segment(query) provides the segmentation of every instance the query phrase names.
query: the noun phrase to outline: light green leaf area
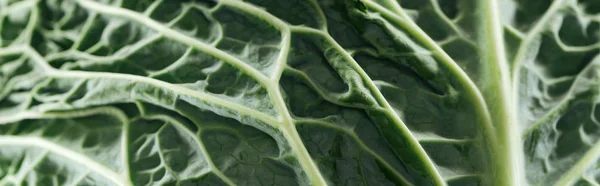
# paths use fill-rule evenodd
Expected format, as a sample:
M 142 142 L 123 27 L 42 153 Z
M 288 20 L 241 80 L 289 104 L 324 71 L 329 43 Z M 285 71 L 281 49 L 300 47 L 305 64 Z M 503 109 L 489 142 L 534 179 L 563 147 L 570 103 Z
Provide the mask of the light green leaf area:
M 453 186 L 600 185 L 600 0 L 200 0 L 0 0 L 0 185 L 95 185 L 99 186 L 190 185 L 376 185 Z

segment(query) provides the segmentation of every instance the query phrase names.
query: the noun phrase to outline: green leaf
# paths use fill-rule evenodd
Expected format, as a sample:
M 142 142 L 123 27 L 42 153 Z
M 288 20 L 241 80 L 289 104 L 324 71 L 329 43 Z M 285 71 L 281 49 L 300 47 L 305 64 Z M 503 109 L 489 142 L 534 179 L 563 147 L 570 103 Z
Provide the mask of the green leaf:
M 599 185 L 600 129 L 600 5 L 597 0 L 246 0 L 51 0 L 0 0 L 0 185 L 183 185 L 449 185 L 453 186 L 474 185 Z

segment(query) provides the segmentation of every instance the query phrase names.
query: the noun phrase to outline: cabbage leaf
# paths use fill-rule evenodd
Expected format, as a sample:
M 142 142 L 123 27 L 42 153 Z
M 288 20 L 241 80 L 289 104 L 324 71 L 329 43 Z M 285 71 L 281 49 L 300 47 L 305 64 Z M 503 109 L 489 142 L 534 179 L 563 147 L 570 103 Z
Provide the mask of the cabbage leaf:
M 468 186 L 473 185 L 600 185 L 600 4 L 598 0 L 196 0 L 0 0 L 0 185 L 100 185 L 113 186 L 150 185 L 424 185 Z

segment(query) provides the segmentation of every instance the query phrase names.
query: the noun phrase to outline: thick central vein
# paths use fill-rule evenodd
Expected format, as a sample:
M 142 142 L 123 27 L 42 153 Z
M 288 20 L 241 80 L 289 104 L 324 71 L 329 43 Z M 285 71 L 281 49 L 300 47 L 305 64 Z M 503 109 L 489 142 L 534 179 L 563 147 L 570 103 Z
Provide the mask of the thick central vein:
M 487 104 L 491 107 L 494 114 L 492 118 L 495 122 L 494 126 L 497 128 L 498 138 L 498 143 L 497 148 L 493 148 L 496 159 L 494 163 L 496 167 L 496 184 L 503 185 L 522 185 L 525 181 L 524 165 L 523 161 L 522 145 L 519 134 L 520 130 L 517 121 L 516 110 L 517 110 L 511 89 L 510 69 L 506 57 L 503 35 L 503 28 L 499 16 L 499 7 L 496 0 L 481 1 L 482 14 L 480 22 L 483 26 L 481 31 L 484 35 L 482 42 L 486 50 L 483 51 L 483 61 L 489 65 L 486 72 L 490 90 L 488 94 Z M 505 155 L 498 155 L 501 153 Z

